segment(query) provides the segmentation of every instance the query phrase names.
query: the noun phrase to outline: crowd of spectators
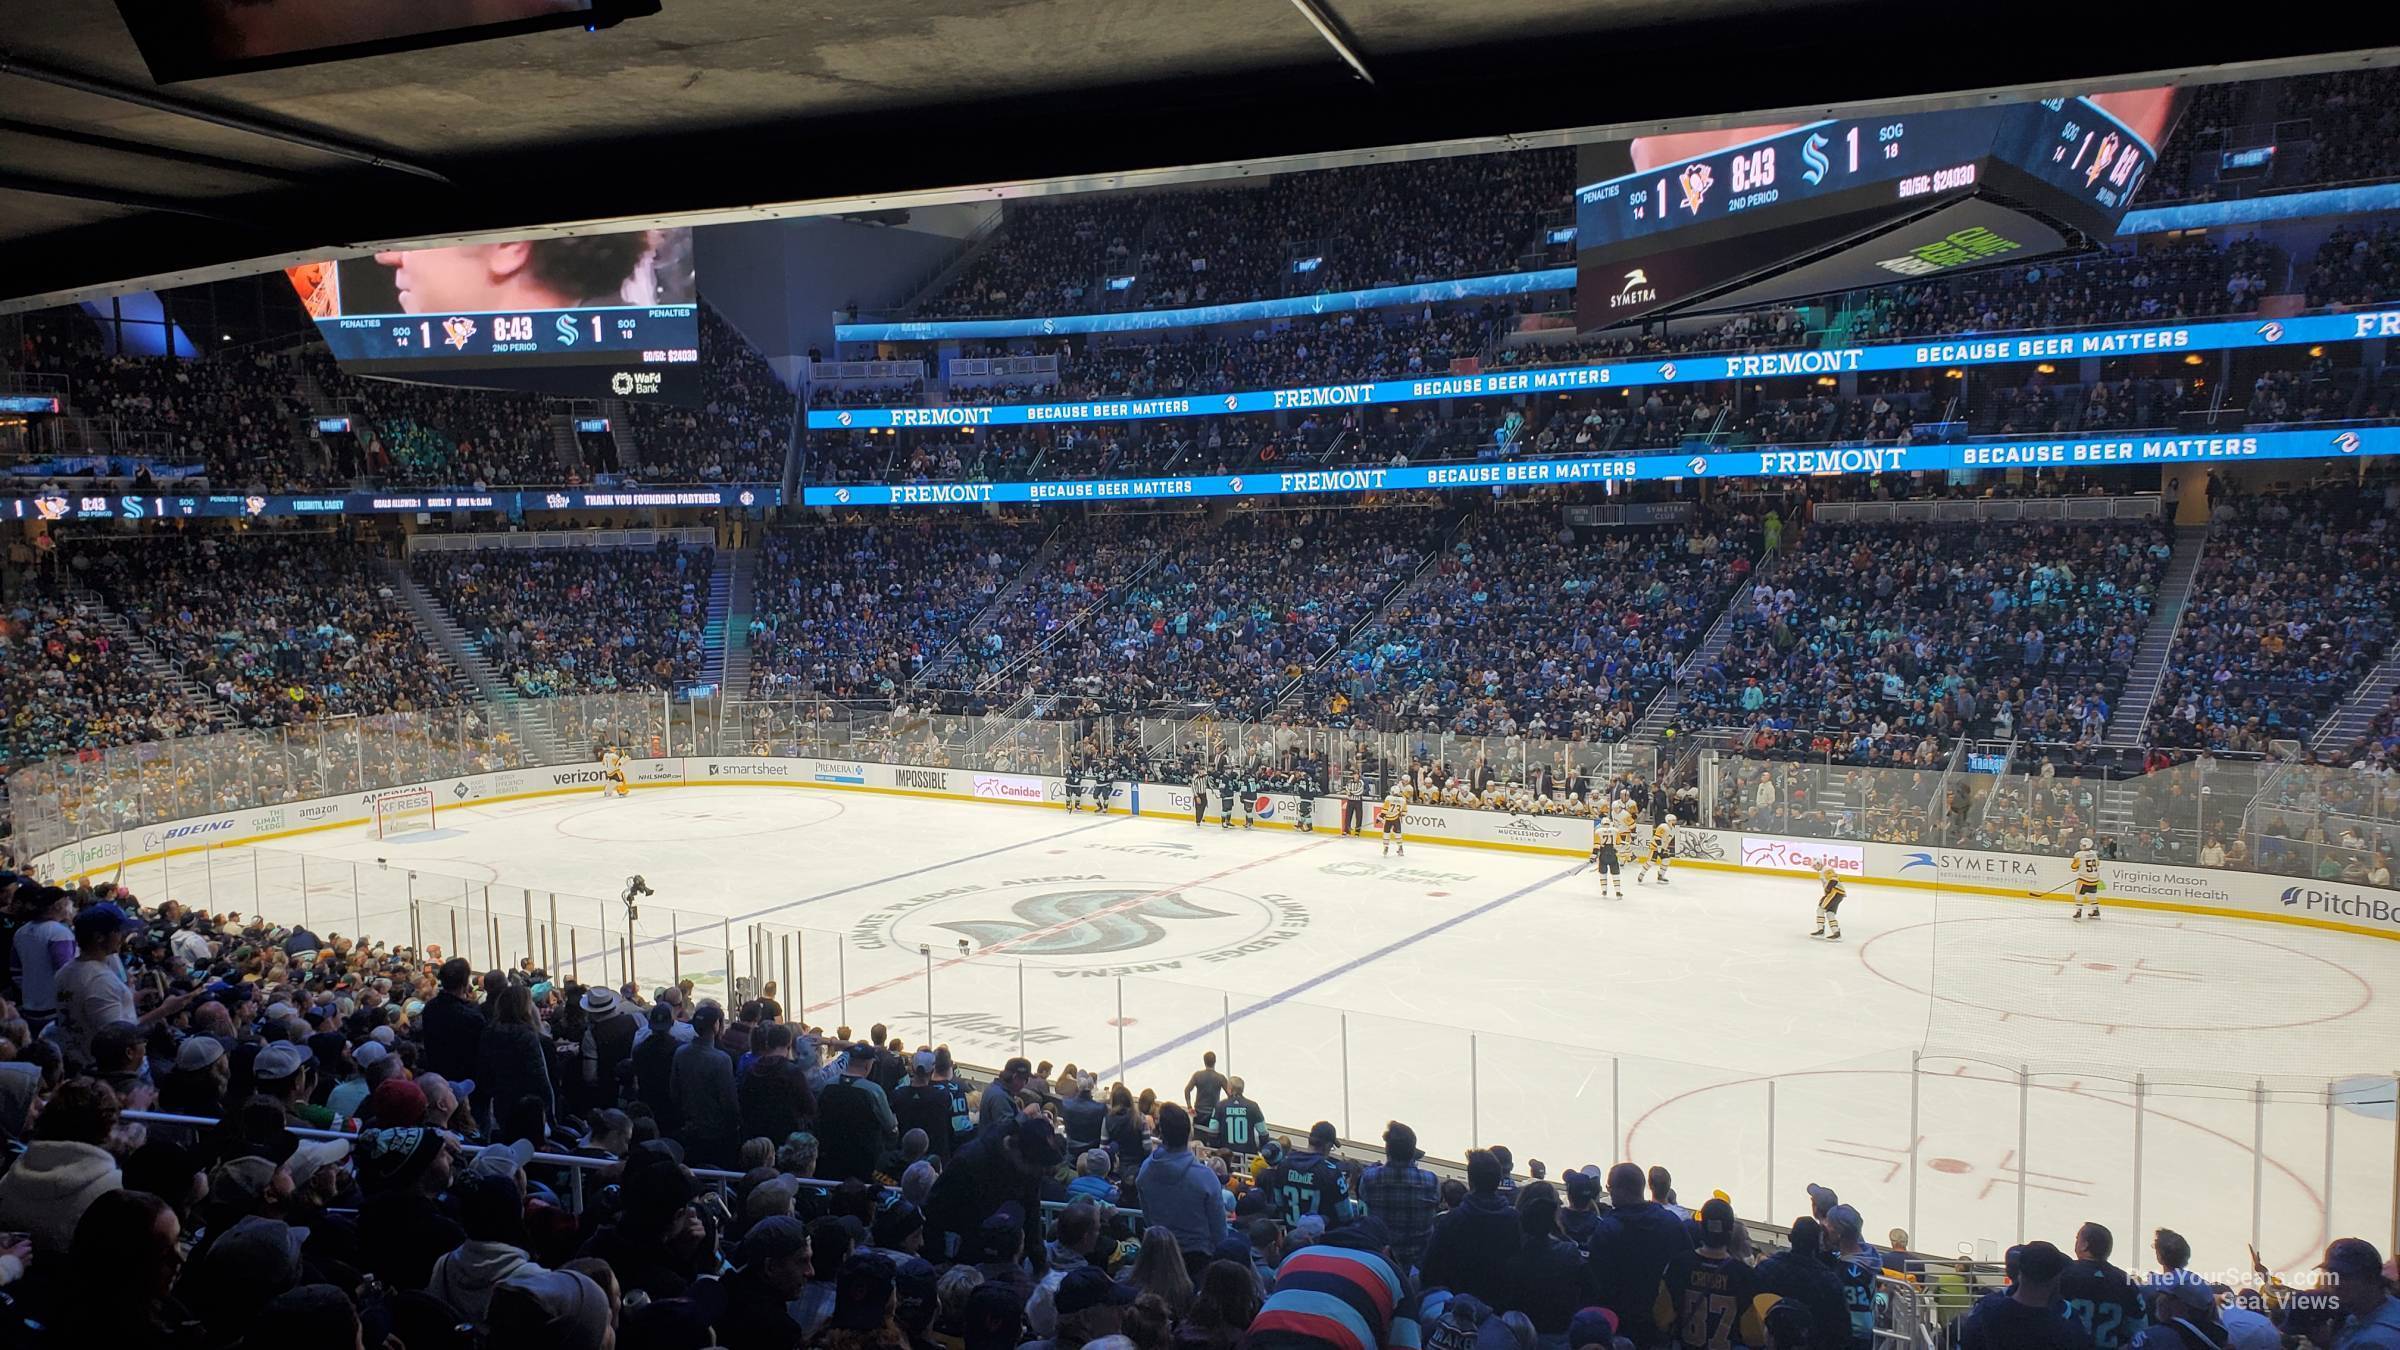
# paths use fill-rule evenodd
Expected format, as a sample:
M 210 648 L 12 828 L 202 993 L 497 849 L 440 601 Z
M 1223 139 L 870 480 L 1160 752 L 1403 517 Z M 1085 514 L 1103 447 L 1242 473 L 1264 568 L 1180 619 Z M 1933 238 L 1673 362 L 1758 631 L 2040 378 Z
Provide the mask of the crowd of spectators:
M 325 349 L 310 346 L 299 353 L 314 381 L 339 408 L 353 412 L 365 422 L 355 437 L 361 463 L 338 463 L 345 475 L 398 484 L 476 486 L 555 483 L 570 476 L 567 468 L 558 462 L 547 400 L 535 394 L 370 378 L 346 372 Z
M 1730 641 L 1709 668 L 1687 684 L 1680 714 L 1689 724 L 1747 727 L 1858 763 L 1923 764 L 1932 747 L 1961 735 L 2067 742 L 2099 740 L 2145 629 L 2172 541 L 2162 526 L 2067 526 L 1987 522 L 1965 525 L 1811 527 L 1735 604 Z
M 2281 96 L 2278 120 L 2306 119 L 2310 138 L 2308 177 L 2312 183 L 2334 184 L 2384 180 L 2400 174 L 2400 76 L 2393 67 L 2377 67 L 2295 76 L 2269 86 Z
M 1058 202 L 1012 203 L 996 235 L 945 289 L 918 306 L 919 316 L 1051 314 L 1125 304 L 1140 308 L 1171 308 L 1515 271 L 1529 255 L 1545 256 L 1538 227 L 1564 208 L 1572 188 L 1573 151 L 1547 149 L 1500 155 L 1463 156 L 1287 174 L 1236 186 L 1097 195 Z M 1109 277 L 1135 278 L 1125 291 L 1108 288 Z M 1318 258 L 1313 269 L 1295 273 L 1293 262 Z
M 2363 226 L 2346 223 L 2336 226 L 2318 250 L 2306 287 L 2309 305 L 2367 305 L 2390 301 L 2400 285 L 2400 230 L 2388 223 Z
M 668 543 L 649 548 L 572 548 L 418 552 L 411 561 L 414 574 L 466 630 L 502 679 L 524 697 L 546 697 L 631 689 L 680 689 L 697 682 L 702 672 L 714 549 Z
M 67 376 L 72 411 L 93 419 L 94 441 L 160 469 L 198 464 L 217 491 L 308 492 L 361 483 L 485 487 L 584 483 L 605 472 L 653 483 L 779 480 L 794 412 L 792 395 L 758 351 L 712 308 L 701 306 L 700 406 L 629 404 L 642 460 L 638 470 L 615 462 L 615 438 L 578 439 L 581 464 L 562 459 L 555 420 L 567 406 L 538 394 L 373 378 L 346 370 L 318 343 L 280 351 L 248 349 L 193 358 L 108 355 L 95 325 L 78 313 L 53 310 L 30 318 L 8 362 L 21 370 Z M 308 420 L 320 411 L 354 417 L 354 434 L 315 435 Z M 304 391 L 312 385 L 328 406 L 313 407 Z
M 154 678 L 131 651 L 103 628 L 93 606 L 77 597 L 30 587 L 0 608 L 0 769 L 57 755 L 84 753 L 115 745 L 193 734 L 208 729 L 211 716 L 171 685 Z
M 1082 631 L 1101 614 L 1105 600 L 1141 573 L 1207 533 L 1210 523 L 1200 514 L 1095 513 L 1066 523 L 1055 543 L 1033 558 L 1023 571 L 1009 605 L 987 607 L 960 631 L 955 657 L 927 675 L 930 685 L 958 692 L 994 689 L 1005 674 L 1020 683 L 1031 662 L 1054 646 L 1083 641 Z
M 88 417 L 113 419 L 113 426 L 96 427 L 95 436 L 116 438 L 113 448 L 170 466 L 201 465 L 213 484 L 229 490 L 294 491 L 319 479 L 322 463 L 301 435 L 302 404 L 293 392 L 284 356 L 250 350 L 204 359 L 108 354 L 97 328 L 78 313 L 54 311 L 28 317 L 14 361 L 21 369 L 68 376 L 74 410 Z
M 1748 575 L 1761 546 L 1758 521 L 1740 511 L 1710 511 L 1687 523 L 1649 527 L 1574 527 L 1549 508 L 1522 506 L 1490 508 L 1471 520 L 1430 569 L 1309 685 L 1310 711 L 1335 724 L 1442 729 L 1468 735 L 1551 737 L 1596 742 L 1623 738 Z
M 2373 665 L 2391 641 L 2400 604 L 2400 577 L 2389 564 L 2394 514 L 2383 495 L 2346 486 L 2293 494 L 2241 496 L 2223 492 L 2213 504 L 2211 534 L 2190 602 L 2180 623 L 2147 735 L 2153 745 L 2262 752 L 2276 739 L 2306 739 L 2314 725 Z
M 752 694 L 765 699 L 797 696 L 890 698 L 904 691 L 1029 562 L 1049 531 L 1034 519 L 890 518 L 869 524 L 817 526 L 771 533 L 762 546 L 749 633 Z
M 794 394 L 755 347 L 710 305 L 699 306 L 701 405 L 694 410 L 652 402 L 629 402 L 641 464 L 633 476 L 650 483 L 697 482 L 781 482 L 794 418 L 799 415 Z
M 2256 238 L 2224 242 L 2202 236 L 2133 247 L 2113 246 L 2089 257 L 2039 260 L 2022 266 L 1996 266 L 1953 277 L 1859 292 L 1847 297 L 1852 341 L 1887 341 L 1943 334 L 1967 334 L 2070 327 L 2121 326 L 2255 312 L 2283 274 L 2279 252 Z
M 1104 514 L 1070 524 L 1011 604 L 982 615 L 961 637 L 959 659 L 932 681 L 939 688 L 1074 695 L 1113 710 L 1160 704 L 1211 705 L 1253 714 L 1334 651 L 1419 564 L 1433 545 L 1441 514 L 1431 507 L 1385 506 L 1247 512 L 1217 523 L 1195 515 Z
M 208 1350 L 293 1346 L 561 1350 L 1014 1350 L 1376 1350 L 1491 1345 L 1511 1350 L 1868 1350 L 1887 1335 L 1952 1334 L 1968 1350 L 2091 1350 L 2104 1323 L 2112 1350 L 2232 1350 L 2287 1342 L 2366 1350 L 2400 1347 L 2400 1301 L 2381 1253 L 2357 1237 L 2329 1243 L 2319 1286 L 2206 1284 L 2186 1238 L 2161 1228 L 2150 1245 L 2160 1273 L 2139 1279 L 2114 1264 L 2110 1230 L 2085 1223 L 2067 1254 L 2039 1239 L 2009 1249 L 2002 1282 L 1914 1252 L 1900 1229 L 1875 1246 L 1860 1208 L 1819 1184 L 1782 1234 L 1754 1231 L 1722 1192 L 1687 1208 L 1666 1169 L 1623 1162 L 1552 1170 L 1497 1143 L 1467 1152 L 1462 1176 L 1433 1171 L 1413 1129 L 1397 1119 L 1354 1157 L 1329 1122 L 1286 1136 L 1208 1054 L 1174 1097 L 1017 1057 L 978 1081 L 941 1045 L 809 1024 L 768 987 L 730 1009 L 685 987 L 589 986 L 534 966 L 478 971 L 461 957 L 140 899 L 108 882 L 65 889 L 0 873 L 0 936 L 14 957 L 0 1014 L 0 1179 L 0 1339 L 41 1350 L 96 1344 Z M 1953 1295 L 1940 1318 L 1887 1300 L 1886 1277 Z
M 448 705 L 462 697 L 406 607 L 366 554 L 323 532 L 293 531 L 247 535 L 141 536 L 78 548 L 68 564 L 186 677 L 211 694 L 244 726 L 276 726 L 339 714 L 422 710 Z

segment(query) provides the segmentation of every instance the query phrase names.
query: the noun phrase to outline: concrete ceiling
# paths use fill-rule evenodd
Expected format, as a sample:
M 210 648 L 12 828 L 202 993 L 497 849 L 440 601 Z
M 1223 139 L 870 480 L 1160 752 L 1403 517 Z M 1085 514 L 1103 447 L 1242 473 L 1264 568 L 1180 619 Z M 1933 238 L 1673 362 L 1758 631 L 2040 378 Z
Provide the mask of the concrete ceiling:
M 2002 88 L 2094 89 L 2144 71 L 2218 77 L 2286 71 L 2343 53 L 2400 44 L 2400 5 L 2354 8 L 2339 24 L 2243 25 L 2185 5 L 2100 6 L 2106 22 L 2060 26 L 2054 14 L 1864 0 L 1323 0 L 1375 79 L 1361 81 L 1290 0 L 664 0 L 663 12 L 593 34 L 573 29 L 156 87 L 112 5 L 94 0 L 12 5 L 0 75 L 0 303 L 52 302 L 131 284 L 170 285 L 393 241 L 797 204 L 799 212 L 937 198 L 1030 179 L 1106 185 L 1142 171 L 1343 155 L 1368 148 L 1558 133 Z M 56 71 L 171 105 L 147 106 L 27 76 Z

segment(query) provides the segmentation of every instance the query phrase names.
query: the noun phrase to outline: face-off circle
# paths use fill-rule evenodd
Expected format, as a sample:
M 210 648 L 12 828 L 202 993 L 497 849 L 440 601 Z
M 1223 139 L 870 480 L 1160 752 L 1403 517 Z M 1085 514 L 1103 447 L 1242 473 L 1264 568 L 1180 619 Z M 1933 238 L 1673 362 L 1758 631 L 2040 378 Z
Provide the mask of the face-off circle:
M 1858 948 L 1859 959 L 1868 971 L 1901 988 L 1950 1005 L 1999 1015 L 2126 1031 L 2242 1032 L 2280 1030 L 2336 1022 L 2367 1007 L 2372 989 L 2358 974 L 2327 958 L 2240 933 L 2179 925 L 2079 923 L 2052 918 L 1988 917 L 1921 923 L 1883 933 Z M 2228 989 L 2276 988 L 2273 1000 L 2230 1000 Z

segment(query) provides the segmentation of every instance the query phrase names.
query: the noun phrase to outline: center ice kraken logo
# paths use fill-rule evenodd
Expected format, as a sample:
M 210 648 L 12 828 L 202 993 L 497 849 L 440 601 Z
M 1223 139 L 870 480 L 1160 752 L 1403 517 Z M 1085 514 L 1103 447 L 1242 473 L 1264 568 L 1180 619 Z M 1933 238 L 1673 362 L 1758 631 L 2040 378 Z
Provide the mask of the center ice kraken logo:
M 934 925 L 956 933 L 982 948 L 1003 947 L 1018 956 L 1093 957 L 1137 950 L 1158 944 L 1168 936 L 1162 921 L 1223 919 L 1235 917 L 1229 911 L 1210 909 L 1168 891 L 1126 888 L 1073 890 L 1036 894 L 1017 901 L 1011 908 L 1018 921 L 962 920 Z
M 849 944 L 859 952 L 899 952 L 913 960 L 921 946 L 947 958 L 965 943 L 968 961 L 1048 969 L 1059 978 L 1100 977 L 1194 969 L 1276 947 L 1303 935 L 1309 926 L 1309 909 L 1290 895 L 1249 895 L 1207 885 L 1129 879 L 1100 872 L 1080 872 L 959 886 L 891 902 L 861 917 L 849 928 Z

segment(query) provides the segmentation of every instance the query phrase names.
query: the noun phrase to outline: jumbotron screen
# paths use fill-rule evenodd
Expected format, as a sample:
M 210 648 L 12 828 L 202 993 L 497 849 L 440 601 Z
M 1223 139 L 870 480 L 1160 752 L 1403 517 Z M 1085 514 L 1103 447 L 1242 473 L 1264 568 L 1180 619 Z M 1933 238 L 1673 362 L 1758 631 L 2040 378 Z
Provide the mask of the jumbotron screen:
M 2175 90 L 2155 89 L 2092 97 L 1824 119 L 1812 122 L 1649 137 L 1585 147 L 1578 161 L 1577 224 L 1579 323 L 1591 330 L 1667 312 L 1742 308 L 2092 247 L 2109 237 L 2151 169 L 2175 114 Z
M 595 235 L 394 250 L 288 268 L 286 273 L 335 358 L 361 373 L 427 378 L 438 372 L 604 368 L 627 377 L 604 379 L 612 393 L 651 393 L 621 386 L 658 384 L 661 371 L 699 362 L 696 270 L 691 229 L 674 228 Z M 555 384 L 549 380 L 486 379 L 476 383 Z

